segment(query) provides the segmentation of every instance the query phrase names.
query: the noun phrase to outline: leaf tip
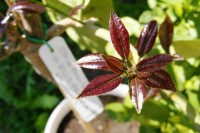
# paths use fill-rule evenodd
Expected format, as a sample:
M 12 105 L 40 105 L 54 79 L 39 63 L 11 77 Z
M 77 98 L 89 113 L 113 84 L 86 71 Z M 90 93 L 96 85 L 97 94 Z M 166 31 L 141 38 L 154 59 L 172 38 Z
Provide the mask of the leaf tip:
M 181 56 L 182 55 L 176 54 L 171 55 L 174 57 L 174 61 L 180 61 L 185 59 Z
M 83 93 L 79 94 L 76 98 L 77 99 L 79 99 L 83 97 L 82 94 Z
M 139 115 L 141 113 L 141 109 L 136 108 L 136 111 Z

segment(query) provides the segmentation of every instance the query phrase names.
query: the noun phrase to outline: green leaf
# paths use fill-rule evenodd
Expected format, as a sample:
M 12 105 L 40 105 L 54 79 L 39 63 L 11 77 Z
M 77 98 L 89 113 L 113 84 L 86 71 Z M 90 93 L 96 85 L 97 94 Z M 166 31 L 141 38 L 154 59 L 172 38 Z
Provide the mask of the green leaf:
M 156 7 L 157 3 L 157 1 L 155 0 L 147 0 L 148 4 L 151 9 L 154 9 Z
M 185 88 L 187 89 L 186 91 L 188 98 L 188 99 L 190 103 L 195 109 L 196 111 L 200 112 L 200 100 L 199 102 L 200 96 L 200 76 L 193 76 L 192 78 L 185 83 Z
M 141 31 L 140 27 L 140 23 L 136 20 L 130 17 L 127 16 L 122 18 L 121 19 L 127 29 L 130 36 L 133 35 L 136 37 L 139 37 Z
M 200 57 L 200 40 L 178 40 L 180 41 L 175 41 L 174 40 L 173 45 L 177 54 L 179 54 L 185 58 L 187 58 Z
M 81 0 L 52 0 L 43 0 L 43 3 L 45 3 L 51 8 L 48 12 L 50 18 L 54 23 L 58 21 L 67 17 L 73 8 L 82 4 L 84 4 L 84 9 L 81 10 L 79 14 L 75 15 L 72 16 L 83 23 L 84 20 L 84 24 L 82 26 L 79 22 L 79 26 L 69 27 L 66 31 L 68 35 L 73 41 L 77 43 L 82 50 L 83 50 L 87 49 L 92 51 L 93 52 L 104 52 L 104 50 L 106 43 L 107 39 L 105 36 L 109 35 L 109 31 L 107 35 L 107 31 L 103 30 L 99 31 L 102 27 L 108 27 L 108 22 L 110 11 L 111 8 L 112 10 L 112 1 L 110 0 L 105 0 L 100 2 L 96 1 L 86 0 L 87 1 Z M 91 17 L 92 18 L 96 18 L 94 19 L 98 21 L 92 21 Z
M 51 10 L 48 10 L 48 14 L 50 18 L 54 23 L 63 18 L 68 16 L 70 12 L 72 9 L 73 8 L 69 6 L 71 5 L 62 2 L 58 0 L 42 0 L 42 2 Z
M 100 2 L 97 0 L 90 0 L 88 4 L 83 11 L 83 19 L 87 19 L 93 17 L 97 18 L 97 22 L 96 23 L 101 26 L 105 28 L 108 28 L 108 24 L 110 11 L 113 7 L 112 4 L 112 0 L 101 0 L 101 2 Z
M 42 95 L 33 100 L 33 102 L 31 106 L 30 104 L 30 108 L 34 108 L 47 109 L 51 109 L 57 105 L 59 101 L 59 100 L 56 96 L 52 96 L 47 94 L 43 94 L 45 95 Z
M 182 3 L 178 3 L 174 4 L 174 10 L 177 16 L 181 18 L 183 15 L 183 10 Z
M 168 106 L 161 104 L 161 98 L 158 102 L 158 99 L 157 101 L 155 100 L 151 100 L 144 102 L 143 108 L 141 114 L 144 119 L 143 123 L 146 120 L 148 123 L 156 126 L 157 124 L 161 124 L 162 122 L 166 122 L 169 116 L 170 108 L 169 110 Z M 155 111 L 158 110 L 160 111 Z
M 156 130 L 157 129 L 151 126 L 149 126 L 141 125 L 140 127 L 140 131 L 139 129 L 140 133 L 157 133 Z
M 177 90 L 180 91 L 182 91 L 184 88 L 184 84 L 186 80 L 185 71 L 183 67 L 184 66 L 174 64 L 173 65 L 167 66 L 168 71 L 173 78 L 175 82 Z
M 113 103 L 109 103 L 111 104 L 106 105 L 105 109 L 108 114 L 109 118 L 110 118 L 114 121 L 123 122 L 130 121 L 132 118 L 130 112 L 129 113 L 127 109 L 123 104 L 115 102 Z M 130 110 L 134 111 L 133 109 Z
M 134 108 L 133 104 L 130 98 L 130 96 L 126 96 L 123 102 L 123 103 L 126 108 L 130 108 L 130 109 Z
M 71 39 L 77 43 L 82 50 L 88 49 L 92 51 L 93 52 L 103 52 L 104 50 L 105 44 L 106 46 L 106 41 L 99 37 L 95 35 L 96 31 L 101 27 L 95 26 L 95 25 L 88 22 L 84 26 L 80 27 L 70 27 L 66 29 L 66 31 L 68 35 Z
M 41 133 L 42 133 L 44 129 L 48 119 L 49 114 L 47 113 L 43 113 L 39 115 L 36 122 L 35 123 L 35 127 L 36 125 L 37 129 L 39 129 Z
M 197 33 L 198 28 L 195 26 L 197 25 L 195 21 L 193 22 L 187 23 L 183 20 L 182 19 L 176 27 L 175 25 L 174 32 L 174 37 L 173 35 L 174 40 L 192 40 L 197 38 L 198 36 L 198 31 Z M 199 23 L 199 20 L 198 21 Z
M 161 7 L 157 7 L 152 11 L 150 10 L 146 10 L 140 15 L 139 20 L 140 23 L 147 23 L 152 20 L 154 19 L 158 21 L 158 23 L 160 23 L 164 20 L 166 15 L 164 11 Z

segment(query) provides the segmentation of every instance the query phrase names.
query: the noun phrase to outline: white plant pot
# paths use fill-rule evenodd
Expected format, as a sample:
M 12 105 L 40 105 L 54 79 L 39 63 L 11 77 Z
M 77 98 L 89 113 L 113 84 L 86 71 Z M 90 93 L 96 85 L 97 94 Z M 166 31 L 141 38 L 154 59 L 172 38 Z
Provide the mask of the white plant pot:
M 71 110 L 70 106 L 68 102 L 68 99 L 66 98 L 62 100 L 53 111 L 50 116 L 45 127 L 44 133 L 57 133 L 57 131 L 62 121 Z M 118 97 L 123 98 L 127 95 L 128 89 L 128 85 L 124 84 L 120 84 L 117 88 L 112 91 L 102 95 L 109 95 Z

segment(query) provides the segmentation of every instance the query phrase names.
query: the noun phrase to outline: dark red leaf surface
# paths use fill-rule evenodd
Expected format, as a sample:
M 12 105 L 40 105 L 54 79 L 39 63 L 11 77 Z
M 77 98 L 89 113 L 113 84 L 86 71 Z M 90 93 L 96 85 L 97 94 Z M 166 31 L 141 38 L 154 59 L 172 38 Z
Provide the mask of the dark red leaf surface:
M 157 54 L 159 55 L 155 55 L 144 59 L 139 62 L 136 66 L 137 70 L 139 71 L 146 72 L 150 72 L 155 71 L 159 69 L 160 69 L 167 64 L 172 62 L 173 61 L 181 60 L 183 58 L 179 55 L 175 55 L 163 54 Z
M 159 38 L 162 46 L 166 52 L 167 53 L 169 54 L 169 47 L 172 43 L 173 35 L 173 30 L 174 26 L 172 21 L 171 20 L 169 16 L 166 16 L 165 20 L 164 21 L 161 25 L 159 29 Z
M 106 70 L 110 70 L 110 69 L 107 64 L 106 62 L 101 55 L 102 54 L 97 53 L 95 54 L 89 54 L 83 57 L 77 61 L 80 66 L 85 68 L 92 69 L 97 69 Z
M 124 59 L 127 59 L 129 55 L 130 49 L 130 43 L 129 36 L 128 32 L 118 16 L 116 15 L 114 11 L 112 11 L 110 16 L 109 25 L 111 39 L 114 46 L 119 55 Z
M 140 57 L 141 57 L 149 52 L 152 48 L 155 42 L 157 35 L 158 26 L 157 21 L 153 20 L 151 21 L 145 26 L 140 35 L 137 43 L 135 47 L 136 47 L 137 50 Z
M 151 74 L 150 76 L 146 77 L 138 77 L 148 86 L 154 88 L 159 88 L 169 90 L 176 91 L 176 88 L 174 83 L 170 76 L 166 71 L 162 70 L 157 70 L 159 71 L 156 71 L 152 73 Z
M 19 12 L 34 13 L 44 13 L 46 11 L 44 7 L 43 6 L 28 2 L 29 1 L 20 1 L 22 2 L 18 2 L 10 7 L 7 12 L 8 15 L 10 12 Z
M 123 73 L 125 69 L 123 65 L 118 58 L 112 56 L 104 55 L 102 53 L 102 56 L 111 70 L 115 73 L 119 73 L 117 74 Z
M 132 94 L 132 98 L 131 98 L 134 105 L 136 109 L 137 113 L 140 113 L 143 105 L 144 99 L 147 93 L 147 88 L 144 83 L 137 78 L 135 78 L 131 80 L 130 83 L 130 87 Z
M 88 96 L 99 95 L 113 90 L 114 89 L 121 83 L 122 79 L 118 74 L 106 74 L 108 75 L 104 75 L 97 77 L 94 79 L 88 84 L 77 98 L 85 97 Z

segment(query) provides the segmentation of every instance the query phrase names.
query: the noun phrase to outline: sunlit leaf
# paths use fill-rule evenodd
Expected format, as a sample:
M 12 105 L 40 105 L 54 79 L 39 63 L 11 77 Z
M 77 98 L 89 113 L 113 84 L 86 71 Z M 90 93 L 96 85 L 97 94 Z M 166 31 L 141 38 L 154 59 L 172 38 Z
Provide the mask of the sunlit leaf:
M 121 20 L 126 28 L 127 27 L 128 27 L 127 30 L 130 36 L 133 35 L 138 38 L 140 34 L 141 29 L 140 28 L 140 24 L 136 19 L 126 16 L 124 17 L 122 17 Z
M 113 9 L 113 0 L 101 0 L 101 2 L 97 0 L 82 0 L 82 4 L 84 2 L 85 7 L 83 11 L 82 9 L 82 14 L 84 18 L 84 19 L 88 19 L 94 17 L 98 19 L 96 23 L 95 21 L 95 24 L 100 25 L 101 25 L 102 28 L 108 29 L 108 24 L 110 12 L 111 9 Z M 70 0 L 73 1 L 75 0 Z
M 66 30 L 68 35 L 73 41 L 77 43 L 82 50 L 88 49 L 93 52 L 103 52 L 104 50 L 105 44 L 106 46 L 107 41 L 106 41 L 100 37 L 96 35 L 96 33 L 99 29 L 100 27 L 91 23 L 92 22 L 85 22 L 83 28 L 82 26 L 68 27 Z
M 176 88 L 174 83 L 170 76 L 166 71 L 162 70 L 157 70 L 159 71 L 156 71 L 150 74 L 150 76 L 146 77 L 139 77 L 139 79 L 140 79 L 148 86 L 153 88 L 157 88 L 169 90 L 176 91 Z
M 165 20 L 164 21 L 161 25 L 159 29 L 159 37 L 161 44 L 165 51 L 165 52 L 169 54 L 169 46 L 171 45 L 173 37 L 173 30 L 174 26 L 172 21 L 171 20 L 169 16 L 166 16 Z
M 110 30 L 110 34 L 112 42 L 115 48 L 118 53 L 122 58 L 127 59 L 129 55 L 130 49 L 129 35 L 128 32 L 118 16 L 116 15 L 114 11 L 112 11 L 110 17 L 109 26 Z
M 89 54 L 83 57 L 76 62 L 82 67 L 90 69 L 96 69 L 109 70 L 109 68 L 106 62 L 101 55 L 102 54 L 97 53 L 93 54 Z
M 183 58 L 179 55 L 175 54 L 177 55 L 161 54 L 157 54 L 159 55 L 156 55 L 146 58 L 139 62 L 136 66 L 138 71 L 147 72 L 151 72 L 162 68 L 163 67 L 167 64 L 172 62 L 173 61 L 182 60 Z
M 176 53 L 180 54 L 185 58 L 187 58 L 200 57 L 200 47 L 199 49 L 200 45 L 200 40 L 179 40 L 177 41 L 173 41 L 173 45 L 175 49 Z
M 142 112 L 141 111 L 144 100 L 145 97 L 147 92 L 147 88 L 144 83 L 139 80 L 138 78 L 135 78 L 131 80 L 130 83 L 130 87 L 132 94 L 131 93 L 132 97 L 132 100 L 137 112 L 138 113 Z
M 121 83 L 122 79 L 118 74 L 106 74 L 108 75 L 104 75 L 97 77 L 94 79 L 88 84 L 77 98 L 85 97 L 88 96 L 99 95 L 113 90 L 114 89 Z
M 20 1 L 22 2 L 18 2 L 10 7 L 7 12 L 8 15 L 10 12 L 20 12 L 35 13 L 44 13 L 46 11 L 44 7 L 43 6 L 28 2 L 29 1 Z
M 124 72 L 125 70 L 124 66 L 123 65 L 118 58 L 112 56 L 104 55 L 102 53 L 102 56 L 111 70 L 115 73 L 119 73 L 119 74 Z
M 144 28 L 141 33 L 137 43 L 135 47 L 136 47 L 137 50 L 140 57 L 141 57 L 149 52 L 152 48 L 155 42 L 156 36 L 157 36 L 157 32 L 158 28 L 157 21 L 153 20 L 149 22 Z

